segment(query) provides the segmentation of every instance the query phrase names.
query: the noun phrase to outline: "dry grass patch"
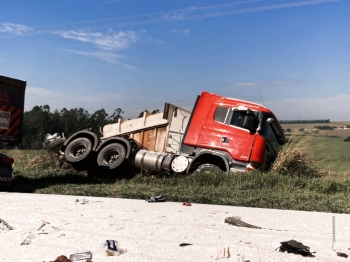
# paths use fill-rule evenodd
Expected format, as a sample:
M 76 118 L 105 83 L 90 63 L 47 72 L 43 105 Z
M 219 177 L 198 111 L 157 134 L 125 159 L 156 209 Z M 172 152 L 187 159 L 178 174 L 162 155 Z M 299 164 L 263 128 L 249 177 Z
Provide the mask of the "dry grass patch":
M 308 137 L 304 137 L 300 138 L 290 138 L 280 151 L 271 169 L 272 172 L 276 172 L 283 175 L 303 177 L 320 177 L 322 174 L 320 167 L 320 161 L 315 158 L 312 154 L 312 138 Z
M 21 150 L 16 149 L 12 150 L 7 150 L 2 152 L 15 159 L 13 166 L 14 170 L 17 171 L 21 169 L 37 169 L 35 170 L 49 169 L 51 168 L 55 170 L 71 170 L 72 168 L 66 161 L 63 156 L 58 149 L 53 149 L 49 151 L 43 150 L 34 151 L 32 150 Z
M 50 159 L 48 155 L 40 154 L 41 153 L 37 153 L 33 155 L 27 155 L 27 159 L 25 167 L 25 169 L 33 169 L 31 168 L 38 169 L 45 169 L 51 166 Z

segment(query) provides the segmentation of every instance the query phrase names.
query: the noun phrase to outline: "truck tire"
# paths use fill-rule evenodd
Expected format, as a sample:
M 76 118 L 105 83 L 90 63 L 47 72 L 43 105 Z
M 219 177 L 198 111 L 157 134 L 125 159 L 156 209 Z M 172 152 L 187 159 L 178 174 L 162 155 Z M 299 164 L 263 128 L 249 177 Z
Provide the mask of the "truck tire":
M 110 170 L 114 170 L 120 166 L 123 162 L 124 161 L 126 156 L 126 152 L 125 147 L 118 143 L 113 143 L 104 147 L 98 154 L 97 159 L 97 163 L 100 168 Z
M 68 162 L 75 163 L 80 162 L 83 160 L 87 159 L 92 150 L 92 143 L 90 139 L 84 137 L 80 137 L 75 139 L 68 144 L 65 150 L 65 157 Z
M 217 166 L 212 164 L 206 163 L 208 164 L 203 164 L 198 167 L 195 171 L 196 172 L 210 173 L 211 172 L 220 173 L 224 172 Z
M 65 138 L 58 138 L 52 141 L 53 142 L 45 141 L 43 144 L 43 148 L 47 150 L 53 149 L 54 147 L 63 145 L 66 140 Z

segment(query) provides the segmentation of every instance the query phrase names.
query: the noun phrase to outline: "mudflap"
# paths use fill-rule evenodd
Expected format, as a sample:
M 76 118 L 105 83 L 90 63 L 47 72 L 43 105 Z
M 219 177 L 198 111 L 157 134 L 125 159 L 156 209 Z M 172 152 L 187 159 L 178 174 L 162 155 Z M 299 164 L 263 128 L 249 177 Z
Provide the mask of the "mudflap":
M 12 184 L 12 168 L 10 167 L 6 167 L 0 166 L 0 186 L 11 186 Z
M 9 177 L 0 176 L 0 187 L 3 186 L 11 186 L 12 184 L 12 178 L 11 176 Z

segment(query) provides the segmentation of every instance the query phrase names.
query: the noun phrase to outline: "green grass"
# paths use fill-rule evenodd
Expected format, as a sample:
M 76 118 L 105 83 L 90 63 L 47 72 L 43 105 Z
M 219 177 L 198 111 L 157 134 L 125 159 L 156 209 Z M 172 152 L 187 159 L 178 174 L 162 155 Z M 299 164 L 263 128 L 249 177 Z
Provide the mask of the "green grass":
M 19 172 L 13 182 L 13 187 L 7 191 L 34 193 L 110 197 L 115 197 L 137 199 L 148 199 L 154 195 L 163 195 L 169 201 L 181 202 L 188 201 L 195 203 L 242 206 L 253 207 L 287 209 L 344 213 L 350 213 L 349 193 L 350 189 L 350 180 L 340 181 L 324 178 L 310 179 L 284 176 L 272 173 L 264 174 L 257 172 L 252 172 L 244 174 L 231 174 L 227 175 L 199 173 L 186 176 L 172 177 L 174 178 L 137 175 L 130 179 L 118 179 L 90 177 L 77 172 L 63 172 L 59 173 L 49 170 L 38 172 Z
M 336 179 L 340 179 L 350 178 L 350 142 L 344 142 L 342 138 L 320 137 L 315 137 L 312 141 L 312 154 L 320 161 L 320 166 L 328 176 Z
M 187 201 L 195 203 L 226 205 L 312 211 L 342 213 L 350 213 L 350 166 L 348 155 L 350 144 L 335 138 L 313 138 L 311 142 L 312 154 L 321 162 L 320 167 L 326 171 L 324 176 L 312 178 L 288 176 L 270 172 L 266 173 L 254 172 L 227 175 L 199 173 L 185 176 L 165 176 L 137 175 L 129 179 L 120 179 L 108 177 L 87 176 L 82 173 L 69 170 L 54 170 L 50 165 L 47 151 L 22 151 L 18 150 L 7 152 L 15 158 L 13 187 L 0 189 L 4 191 L 49 194 L 56 194 L 144 199 L 148 199 L 152 196 L 161 194 L 169 201 L 183 202 Z

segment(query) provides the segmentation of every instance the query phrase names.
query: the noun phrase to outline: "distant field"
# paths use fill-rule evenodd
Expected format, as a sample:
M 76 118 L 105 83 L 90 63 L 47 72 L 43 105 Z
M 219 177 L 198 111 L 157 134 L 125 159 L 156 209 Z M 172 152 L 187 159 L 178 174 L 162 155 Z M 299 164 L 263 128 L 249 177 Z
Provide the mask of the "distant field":
M 350 121 L 332 121 L 329 123 L 306 123 L 288 124 L 281 124 L 283 128 L 304 128 L 311 129 L 315 127 L 313 126 L 335 126 L 340 128 L 347 125 L 350 125 Z
M 330 126 L 334 127 L 341 128 L 345 126 L 350 125 L 350 121 L 334 121 L 330 123 L 313 123 L 283 124 L 281 125 L 284 130 L 290 129 L 293 131 L 291 132 L 286 132 L 286 134 L 312 134 L 316 136 L 338 136 L 343 139 L 347 138 L 350 134 L 350 129 L 323 130 L 313 131 L 312 131 L 315 127 L 316 126 Z M 306 131 L 299 131 L 300 129 L 304 129 Z
M 344 142 L 342 138 L 322 137 L 314 137 L 312 141 L 311 150 L 312 153 L 319 162 L 321 167 L 327 176 L 336 179 L 350 179 L 350 142 Z

